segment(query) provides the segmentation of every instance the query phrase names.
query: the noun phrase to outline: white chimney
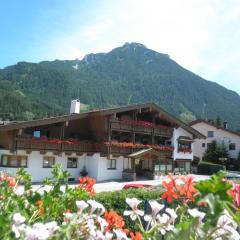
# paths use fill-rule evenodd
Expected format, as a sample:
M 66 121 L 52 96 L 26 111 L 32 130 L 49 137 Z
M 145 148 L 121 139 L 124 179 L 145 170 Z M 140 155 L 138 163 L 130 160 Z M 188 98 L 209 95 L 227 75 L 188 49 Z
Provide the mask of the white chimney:
M 80 112 L 80 100 L 78 99 L 73 100 L 71 101 L 70 114 L 79 114 Z
M 226 121 L 224 121 L 223 125 L 225 129 L 228 129 L 228 122 Z

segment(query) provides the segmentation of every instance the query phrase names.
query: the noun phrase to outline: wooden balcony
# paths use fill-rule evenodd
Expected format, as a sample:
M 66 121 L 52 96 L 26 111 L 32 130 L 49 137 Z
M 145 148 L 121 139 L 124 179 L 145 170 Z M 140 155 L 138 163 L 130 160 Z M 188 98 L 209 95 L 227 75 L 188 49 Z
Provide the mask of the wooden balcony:
M 173 134 L 173 128 L 167 127 L 163 127 L 165 128 L 154 128 L 154 135 L 159 136 L 161 136 L 171 138 Z
M 133 131 L 133 126 L 130 125 L 118 120 L 110 120 L 110 127 L 112 130 L 123 131 Z
M 143 148 L 127 148 L 115 146 L 108 146 L 101 144 L 97 144 L 85 142 L 82 142 L 78 144 L 71 144 L 63 142 L 62 143 L 48 142 L 50 141 L 33 140 L 28 138 L 24 138 L 20 136 L 18 136 L 15 140 L 15 149 L 17 150 L 38 151 L 48 152 L 46 151 L 58 152 L 81 153 L 100 153 L 105 155 L 109 154 L 113 154 L 121 156 L 126 156 L 134 152 L 136 152 L 142 149 Z M 173 152 L 169 151 L 162 151 L 160 153 L 162 157 L 167 157 L 171 158 Z
M 173 128 L 165 126 L 161 127 L 157 126 L 149 126 L 133 125 L 126 123 L 123 121 L 112 119 L 110 121 L 110 126 L 111 130 L 127 132 L 133 132 L 137 133 L 146 134 L 165 137 L 170 138 L 172 137 L 173 132 Z
M 16 141 L 16 149 L 20 149 L 34 151 L 32 150 L 42 151 L 46 151 L 67 152 L 85 153 L 98 152 L 105 152 L 107 151 L 107 147 L 93 144 L 85 143 L 76 144 L 60 143 L 55 143 L 47 141 L 36 140 L 32 140 L 27 138 L 17 137 L 15 143 Z

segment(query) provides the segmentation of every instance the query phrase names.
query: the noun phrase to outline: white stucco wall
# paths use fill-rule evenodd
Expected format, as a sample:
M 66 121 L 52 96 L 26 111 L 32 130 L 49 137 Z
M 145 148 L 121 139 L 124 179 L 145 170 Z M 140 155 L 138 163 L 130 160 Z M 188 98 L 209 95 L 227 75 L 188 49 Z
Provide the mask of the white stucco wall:
M 107 161 L 108 161 L 106 157 L 100 157 L 99 161 L 98 170 L 98 181 L 108 180 L 115 179 L 122 179 L 122 175 L 124 160 L 123 156 L 117 158 L 113 158 L 116 159 L 116 169 L 107 169 Z
M 173 158 L 174 160 L 179 159 L 193 160 L 193 155 L 194 147 L 192 143 L 191 145 L 192 153 L 190 153 L 178 152 L 178 143 L 177 139 L 181 136 L 184 136 L 192 138 L 191 139 L 193 138 L 192 134 L 184 130 L 184 129 L 180 127 L 176 129 L 174 129 L 172 141 L 173 147 L 174 145 Z
M 207 148 L 207 144 L 213 142 L 211 141 L 215 141 L 220 144 L 224 143 L 226 147 L 229 152 L 229 156 L 232 158 L 237 158 L 240 150 L 240 136 L 224 130 L 223 129 L 219 129 L 213 126 L 207 124 L 203 122 L 201 122 L 191 126 L 195 129 L 203 134 L 208 138 L 204 139 L 197 139 L 194 143 L 194 155 L 198 157 L 202 160 L 202 158 Z M 236 146 L 236 150 L 229 150 L 229 144 L 234 142 Z M 208 131 L 213 131 L 214 133 L 214 137 L 208 137 Z M 205 143 L 205 147 L 202 146 L 203 143 Z
M 18 150 L 16 154 L 17 155 L 21 155 L 28 156 L 28 167 L 24 169 L 32 175 L 32 181 L 34 182 L 38 182 L 42 181 L 45 177 L 50 177 L 51 175 L 51 168 L 43 168 L 43 156 L 51 156 L 55 156 L 55 161 L 56 165 L 58 163 L 62 165 L 62 169 L 67 171 L 77 180 L 84 165 L 84 156 L 76 156 L 75 154 L 69 155 L 66 156 L 63 152 L 61 155 L 55 155 L 51 152 L 47 152 L 46 154 L 42 155 L 37 151 L 33 151 L 29 154 L 26 154 L 26 151 L 20 150 Z M 78 167 L 76 168 L 67 168 L 67 158 L 70 157 L 76 157 L 78 160 Z M 17 168 L 12 168 L 0 167 L 1 172 L 2 171 L 6 171 L 14 174 L 17 170 Z M 5 154 L 7 154 L 11 155 L 11 153 L 7 150 L 0 150 L 0 155 Z
M 29 154 L 22 150 L 18 150 L 16 155 L 21 155 L 28 156 L 28 167 L 24 169 L 31 174 L 33 182 L 39 182 L 43 181 L 47 177 L 51 177 L 52 168 L 43 168 L 43 156 L 51 156 L 55 156 L 55 164 L 59 163 L 62 165 L 62 169 L 68 171 L 77 181 L 80 173 L 83 169 L 84 165 L 86 166 L 86 170 L 88 171 L 88 175 L 98 181 L 110 180 L 115 179 L 122 179 L 122 174 L 124 161 L 128 161 L 122 157 L 116 158 L 116 169 L 107 169 L 107 161 L 108 161 L 106 157 L 100 157 L 99 152 L 91 156 L 84 154 L 82 156 L 78 156 L 75 154 L 70 155 L 66 155 L 63 153 L 60 155 L 55 155 L 51 152 L 47 152 L 45 155 L 41 155 L 38 151 L 33 151 Z M 78 168 L 67 168 L 67 157 L 76 157 L 78 160 Z M 5 171 L 14 174 L 17 170 L 17 168 L 12 168 L 0 167 L 0 171 Z M 0 160 L 2 154 L 6 154 L 11 155 L 11 153 L 7 150 L 0 150 Z
M 93 178 L 97 181 L 98 181 L 98 169 L 99 165 L 100 155 L 101 154 L 97 153 L 91 156 L 86 156 L 85 154 L 86 169 L 88 173 L 88 177 L 89 176 Z

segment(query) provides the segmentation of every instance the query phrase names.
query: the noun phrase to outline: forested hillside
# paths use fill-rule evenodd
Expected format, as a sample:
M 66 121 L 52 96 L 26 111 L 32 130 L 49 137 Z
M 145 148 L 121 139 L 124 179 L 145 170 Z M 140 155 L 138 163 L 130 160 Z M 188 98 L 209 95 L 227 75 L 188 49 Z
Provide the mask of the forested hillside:
M 122 47 L 116 48 L 108 53 L 90 54 L 86 56 L 82 60 L 62 61 L 57 60 L 52 62 L 48 61 L 37 63 L 30 63 L 22 62 L 0 70 L 0 117 L 4 119 L 25 120 L 68 113 L 70 103 L 71 99 L 78 98 L 91 108 L 99 108 L 143 102 L 152 101 L 160 105 L 168 111 L 181 118 L 190 120 L 194 118 L 215 118 L 219 115 L 223 120 L 227 120 L 232 129 L 240 129 L 240 96 L 236 93 L 225 88 L 215 83 L 208 81 L 185 69 L 172 60 L 168 55 L 159 53 L 145 47 L 144 45 L 136 43 L 126 43 Z

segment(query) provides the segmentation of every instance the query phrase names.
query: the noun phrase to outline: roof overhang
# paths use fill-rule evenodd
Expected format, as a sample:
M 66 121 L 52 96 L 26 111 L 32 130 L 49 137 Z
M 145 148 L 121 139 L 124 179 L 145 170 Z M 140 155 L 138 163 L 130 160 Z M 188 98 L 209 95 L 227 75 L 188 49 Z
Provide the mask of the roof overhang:
M 150 154 L 155 156 L 159 156 L 160 154 L 159 152 L 151 148 L 147 148 L 149 149 L 143 149 L 136 152 L 132 153 L 128 155 L 128 158 L 137 159 L 142 157 L 146 155 L 146 154 Z
M 36 120 L 19 122 L 20 123 L 11 123 L 4 125 L 0 125 L 0 131 L 7 131 L 20 129 L 25 128 L 35 127 L 39 126 L 48 125 L 56 123 L 62 123 L 79 119 L 86 118 L 92 116 L 101 116 L 124 112 L 129 111 L 137 110 L 142 111 L 140 110 L 148 109 L 152 111 L 156 111 L 159 115 L 159 116 L 172 123 L 176 128 L 181 127 L 188 132 L 192 134 L 194 138 L 206 138 L 205 136 L 193 128 L 189 126 L 166 111 L 159 106 L 154 103 L 145 103 L 141 104 L 138 104 L 130 105 L 119 107 L 103 109 L 91 111 L 83 113 L 67 115 Z

